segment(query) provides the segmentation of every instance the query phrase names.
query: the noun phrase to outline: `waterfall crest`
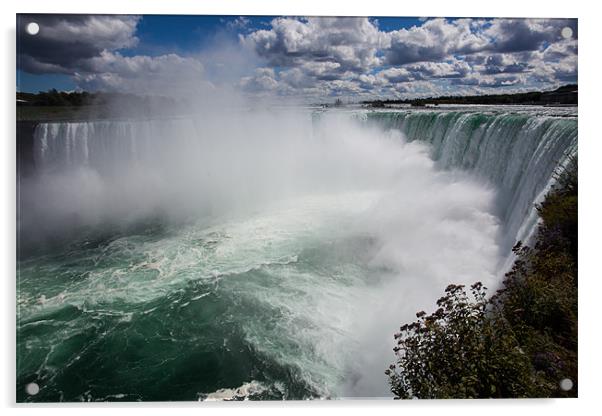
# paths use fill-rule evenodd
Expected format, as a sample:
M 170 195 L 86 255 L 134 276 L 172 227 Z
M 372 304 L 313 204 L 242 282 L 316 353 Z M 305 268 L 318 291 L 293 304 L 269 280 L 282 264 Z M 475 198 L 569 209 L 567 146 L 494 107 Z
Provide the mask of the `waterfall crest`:
M 566 164 L 569 158 L 577 154 L 577 118 L 571 113 L 537 112 L 519 111 L 515 112 L 410 110 L 406 111 L 377 111 L 366 114 L 365 119 L 387 129 L 396 129 L 401 131 L 410 142 L 416 140 L 428 143 L 431 147 L 431 156 L 443 169 L 459 169 L 468 171 L 494 185 L 498 192 L 499 215 L 505 227 L 505 245 L 510 247 L 518 240 L 527 241 L 532 234 L 537 222 L 536 204 L 542 201 L 547 191 L 555 180 L 554 174 Z
M 503 245 L 507 250 L 518 240 L 528 241 L 537 223 L 536 204 L 540 202 L 555 179 L 554 175 L 577 151 L 577 117 L 570 110 L 504 111 L 473 110 L 402 110 L 359 112 L 354 114 L 355 118 L 382 128 L 400 130 L 407 140 L 427 143 L 430 147 L 431 155 L 441 169 L 466 171 L 494 186 L 498 194 L 498 214 L 505 228 Z M 57 123 L 41 123 L 34 133 L 34 159 L 37 170 L 42 172 L 81 166 L 86 166 L 105 174 L 115 174 L 120 166 L 151 160 L 157 157 L 157 148 L 162 157 L 170 148 L 197 147 L 202 144 L 192 138 L 198 134 L 199 128 L 191 118 L 135 121 L 100 121 Z

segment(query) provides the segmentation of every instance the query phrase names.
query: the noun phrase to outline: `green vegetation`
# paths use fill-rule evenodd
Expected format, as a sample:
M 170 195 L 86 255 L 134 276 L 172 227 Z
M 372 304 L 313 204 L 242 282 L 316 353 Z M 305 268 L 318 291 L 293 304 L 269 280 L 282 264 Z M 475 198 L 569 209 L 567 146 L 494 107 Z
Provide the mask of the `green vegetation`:
M 421 107 L 427 105 L 450 104 L 470 104 L 503 105 L 513 104 L 526 105 L 577 105 L 578 101 L 577 84 L 569 84 L 561 87 L 553 91 L 536 91 L 523 93 L 509 94 L 478 95 L 472 96 L 445 96 L 415 99 L 397 100 L 387 100 L 367 101 L 361 102 L 372 107 L 379 108 L 386 107 L 390 105 L 407 104 L 414 106 Z
M 84 92 L 60 92 L 55 89 L 53 89 L 46 92 L 40 92 L 36 94 L 21 92 L 17 92 L 17 99 L 20 105 L 47 106 L 51 106 L 55 107 L 60 106 L 74 106 L 91 105 L 98 98 L 98 94 L 95 94 L 83 91 Z
M 183 114 L 190 108 L 190 104 L 170 98 L 159 96 L 140 96 L 132 94 L 100 92 L 92 93 L 84 91 L 80 92 L 61 92 L 54 89 L 45 92 L 36 93 L 38 94 L 18 92 L 16 96 L 17 102 L 17 121 L 67 121 L 130 117 L 152 117 L 158 115 L 168 117 Z
M 385 371 L 388 376 L 392 391 L 396 398 L 505 398 L 528 397 L 577 397 L 577 160 L 573 159 L 563 173 L 559 175 L 557 184 L 538 208 L 542 222 L 538 230 L 533 247 L 527 247 L 518 242 L 513 249 L 517 257 L 513 267 L 506 276 L 501 288 L 488 300 L 486 290 L 479 281 L 470 287 L 469 294 L 463 285 L 449 285 L 437 303 L 439 309 L 430 315 L 419 311 L 416 322 L 402 326 L 396 335 L 397 345 L 394 349 L 398 360 Z M 566 378 L 573 380 L 573 388 L 566 392 L 560 388 L 560 381 Z
M 149 97 L 142 97 L 134 94 L 101 92 L 91 93 L 86 91 L 72 92 L 57 91 L 56 89 L 52 89 L 45 92 L 34 93 L 18 92 L 16 96 L 19 106 L 39 106 L 62 107 L 99 106 L 107 105 L 116 101 L 125 102 L 132 104 L 143 104 Z

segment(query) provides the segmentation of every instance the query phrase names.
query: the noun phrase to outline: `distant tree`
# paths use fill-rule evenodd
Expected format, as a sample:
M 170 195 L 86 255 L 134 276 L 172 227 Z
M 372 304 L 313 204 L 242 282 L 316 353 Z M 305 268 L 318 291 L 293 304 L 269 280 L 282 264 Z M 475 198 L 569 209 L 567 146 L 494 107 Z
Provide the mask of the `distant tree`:
M 487 104 L 491 105 L 504 104 L 561 104 L 576 105 L 578 101 L 577 84 L 571 84 L 559 88 L 553 91 L 536 91 L 523 93 L 505 94 L 476 95 L 472 96 L 444 96 L 424 98 L 399 100 L 388 100 L 382 102 L 385 104 L 410 104 L 414 106 L 422 106 L 426 104 Z M 378 106 L 378 102 L 370 101 L 365 101 L 362 103 L 374 106 Z

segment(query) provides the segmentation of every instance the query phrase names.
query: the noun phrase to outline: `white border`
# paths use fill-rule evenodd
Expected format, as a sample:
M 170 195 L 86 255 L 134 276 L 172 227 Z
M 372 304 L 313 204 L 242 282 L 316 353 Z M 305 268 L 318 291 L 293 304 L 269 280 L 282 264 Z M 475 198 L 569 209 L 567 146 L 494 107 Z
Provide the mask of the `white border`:
M 599 131 L 602 93 L 600 86 L 600 10 L 590 2 L 505 0 L 494 2 L 461 0 L 401 1 L 370 0 L 352 3 L 348 0 L 241 0 L 215 1 L 155 0 L 143 1 L 104 0 L 100 2 L 83 2 L 79 0 L 24 0 L 15 4 L 2 3 L 4 46 L 2 71 L 3 95 L 1 100 L 2 132 L 0 149 L 2 185 L 0 259 L 4 272 L 1 276 L 3 301 L 1 309 L 3 314 L 1 353 L 0 404 L 12 413 L 40 410 L 47 414 L 81 414 L 83 409 L 92 414 L 106 414 L 108 410 L 121 414 L 136 412 L 161 415 L 174 410 L 188 413 L 220 410 L 257 414 L 289 412 L 302 415 L 308 411 L 324 413 L 340 410 L 353 414 L 364 414 L 368 412 L 413 412 L 427 415 L 443 413 L 453 415 L 480 414 L 506 416 L 510 413 L 527 411 L 555 415 L 590 413 L 597 407 L 602 370 L 600 366 L 600 322 L 598 309 L 602 275 L 599 261 L 600 216 L 602 212 L 599 173 L 602 137 Z M 580 207 L 579 214 L 580 231 L 579 352 L 579 399 L 555 400 L 454 401 L 390 402 L 374 401 L 258 403 L 179 404 L 157 403 L 118 405 L 103 405 L 31 406 L 15 405 L 15 107 L 15 16 L 16 12 L 83 13 L 276 15 L 415 16 L 484 17 L 579 17 L 579 130 Z
M 485 5 L 484 2 L 464 0 L 456 1 L 431 0 L 427 2 L 414 1 L 410 2 L 378 0 L 371 0 L 362 2 L 311 0 L 251 0 L 205 1 L 182 0 L 152 1 L 142 2 L 111 0 L 96 2 L 82 2 L 75 0 L 53 0 L 51 7 L 49 1 L 39 0 L 29 0 L 20 3 L 16 8 L 21 13 L 47 12 L 56 13 L 94 13 L 165 14 L 217 14 L 250 15 L 328 16 L 406 16 L 417 17 L 421 16 L 472 17 L 576 17 L 579 9 L 578 5 L 553 0 L 547 1 L 543 4 L 521 0 L 506 0 Z

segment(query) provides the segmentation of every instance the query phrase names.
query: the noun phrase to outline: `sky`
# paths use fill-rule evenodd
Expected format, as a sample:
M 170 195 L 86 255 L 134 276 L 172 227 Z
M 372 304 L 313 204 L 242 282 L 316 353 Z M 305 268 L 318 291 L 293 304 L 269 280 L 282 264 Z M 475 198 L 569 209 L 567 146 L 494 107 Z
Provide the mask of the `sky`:
M 276 97 L 314 101 L 331 101 L 338 98 L 351 102 L 370 99 L 502 93 L 555 88 L 562 85 L 577 82 L 577 19 L 542 19 L 382 17 L 315 17 L 152 15 L 22 15 L 17 15 L 17 90 L 27 92 L 45 91 L 52 88 L 59 90 L 116 91 L 133 93 L 182 96 L 233 91 L 251 97 Z M 39 32 L 33 36 L 26 29 L 32 21 L 39 25 Z

